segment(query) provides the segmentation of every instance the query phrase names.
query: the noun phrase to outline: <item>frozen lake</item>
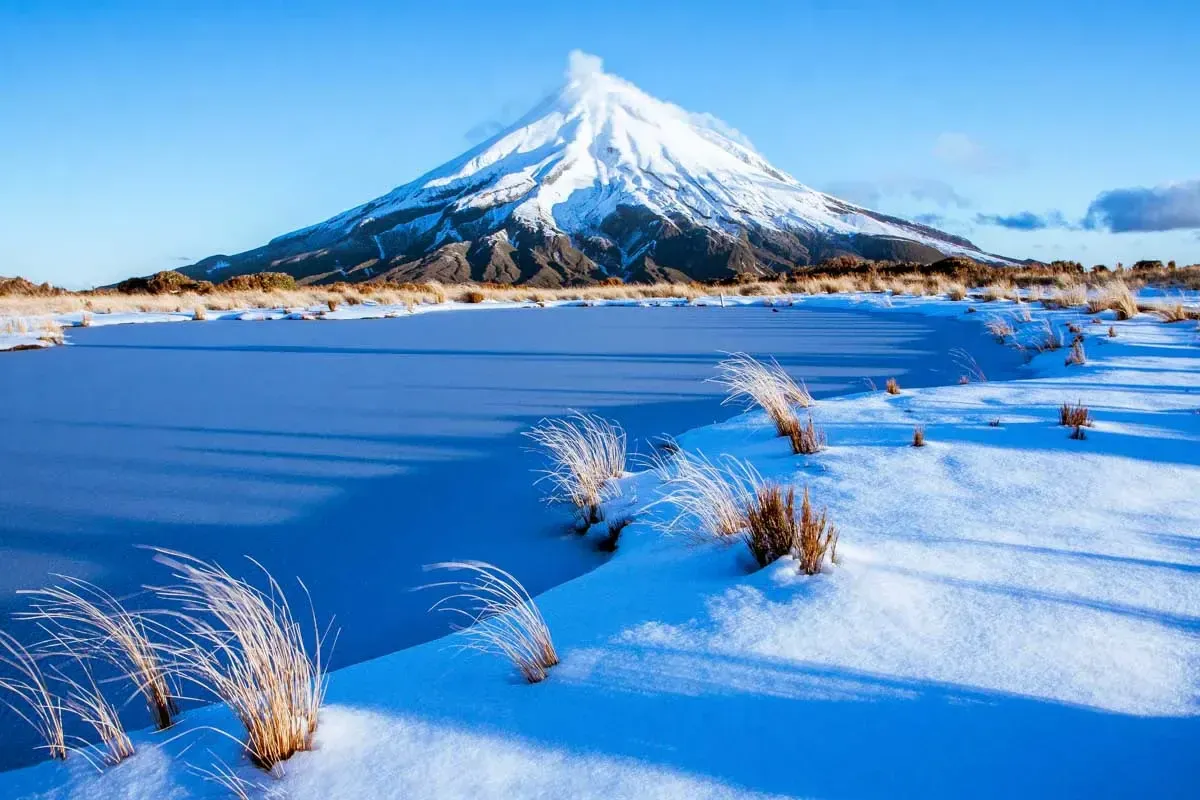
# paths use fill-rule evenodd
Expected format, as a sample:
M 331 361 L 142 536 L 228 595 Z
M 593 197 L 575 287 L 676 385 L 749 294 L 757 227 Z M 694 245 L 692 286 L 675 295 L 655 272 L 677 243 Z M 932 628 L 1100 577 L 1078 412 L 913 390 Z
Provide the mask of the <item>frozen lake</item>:
M 796 308 L 662 308 L 610 307 L 429 313 L 401 320 L 130 325 L 73 330 L 71 347 L 0 356 L 0 610 L 5 628 L 28 640 L 32 634 L 8 621 L 20 604 L 15 589 L 45 585 L 51 573 L 70 573 L 124 596 L 167 576 L 137 545 L 150 544 L 184 551 L 250 575 L 243 554 L 255 557 L 288 587 L 297 575 L 308 585 L 322 621 L 333 614 L 342 630 L 333 661 L 339 667 L 436 637 L 448 630 L 445 616 L 426 614 L 432 596 L 408 591 L 426 580 L 421 565 L 445 559 L 482 559 L 510 569 L 534 594 L 585 572 L 605 557 L 567 529 L 568 512 L 543 505 L 533 472 L 541 463 L 520 434 L 538 420 L 575 408 L 620 420 L 631 436 L 631 450 L 648 451 L 647 439 L 733 416 L 709 378 L 722 350 L 773 355 L 818 397 L 864 390 L 864 376 L 881 385 L 892 374 L 906 387 L 953 383 L 960 373 L 947 351 L 964 346 L 993 378 L 1011 376 L 1019 358 L 964 322 L 896 313 Z M 9 714 L 0 719 L 0 768 L 29 760 L 28 740 Z

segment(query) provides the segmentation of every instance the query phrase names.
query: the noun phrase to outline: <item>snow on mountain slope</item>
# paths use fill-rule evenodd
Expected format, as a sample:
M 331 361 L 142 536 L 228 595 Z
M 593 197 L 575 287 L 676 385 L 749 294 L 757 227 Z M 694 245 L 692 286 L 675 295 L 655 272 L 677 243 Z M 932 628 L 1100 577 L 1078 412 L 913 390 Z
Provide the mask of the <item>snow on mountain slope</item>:
M 219 277 L 261 269 L 282 269 L 302 277 L 368 279 L 383 274 L 412 280 L 430 272 L 440 278 L 555 283 L 617 275 L 658 278 L 657 269 L 692 278 L 728 277 L 739 272 L 788 268 L 840 253 L 928 262 L 949 254 L 999 262 L 961 238 L 861 208 L 813 190 L 768 164 L 742 137 L 709 115 L 698 115 L 648 96 L 630 83 L 603 72 L 598 58 L 573 52 L 566 85 L 510 127 L 469 152 L 386 195 L 319 224 L 278 238 L 263 248 L 233 257 L 215 256 L 190 269 Z

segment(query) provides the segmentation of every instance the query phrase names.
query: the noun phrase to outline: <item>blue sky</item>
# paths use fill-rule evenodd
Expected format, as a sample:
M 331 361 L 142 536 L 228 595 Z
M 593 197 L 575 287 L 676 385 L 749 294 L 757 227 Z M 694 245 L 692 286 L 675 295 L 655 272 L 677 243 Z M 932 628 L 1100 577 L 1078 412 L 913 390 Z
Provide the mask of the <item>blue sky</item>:
M 379 195 L 460 153 L 491 123 L 510 121 L 560 84 L 568 53 L 576 47 L 603 57 L 606 69 L 690 110 L 711 112 L 744 133 L 769 160 L 811 186 L 967 235 L 985 249 L 1018 257 L 1073 258 L 1089 264 L 1157 258 L 1200 263 L 1200 47 L 1200 2 L 1140 2 L 738 2 L 475 3 L 341 2 L 145 2 L 0 0 L 0 272 L 80 287 L 185 264 L 216 252 L 240 252 Z

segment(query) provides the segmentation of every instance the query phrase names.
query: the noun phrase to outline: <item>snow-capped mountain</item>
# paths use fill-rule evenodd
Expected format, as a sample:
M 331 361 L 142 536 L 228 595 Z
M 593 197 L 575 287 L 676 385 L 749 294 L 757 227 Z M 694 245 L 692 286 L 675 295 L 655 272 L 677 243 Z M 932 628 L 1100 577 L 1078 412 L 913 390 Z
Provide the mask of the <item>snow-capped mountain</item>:
M 739 273 L 785 270 L 841 254 L 929 263 L 951 254 L 998 262 L 965 239 L 853 205 L 807 187 L 771 165 L 738 134 L 710 116 L 695 114 L 648 96 L 632 84 L 602 71 L 598 58 L 574 52 L 565 86 L 507 129 L 458 158 L 385 195 L 314 226 L 286 234 L 263 247 L 234 256 L 213 256 L 183 270 L 194 277 L 221 280 L 236 274 L 268 270 L 285 271 L 309 282 L 341 280 L 471 280 L 550 285 L 592 281 L 614 276 L 635 280 L 728 278 Z

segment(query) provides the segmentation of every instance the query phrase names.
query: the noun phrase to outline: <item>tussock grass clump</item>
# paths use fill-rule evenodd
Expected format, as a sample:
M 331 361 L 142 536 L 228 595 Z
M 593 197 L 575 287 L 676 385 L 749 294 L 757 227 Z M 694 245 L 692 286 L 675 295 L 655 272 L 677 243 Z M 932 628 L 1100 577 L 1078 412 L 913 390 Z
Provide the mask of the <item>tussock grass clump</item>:
M 946 294 L 947 298 L 953 301 L 962 301 L 966 299 L 967 295 L 967 289 L 962 283 L 950 283 L 946 289 Z
M 781 486 L 769 483 L 758 486 L 745 509 L 746 527 L 745 540 L 748 548 L 760 567 L 764 567 L 778 559 L 793 554 L 799 538 L 799 527 L 795 512 L 794 488 L 790 487 L 785 492 Z
M 1075 425 L 1069 438 L 1073 440 L 1085 440 L 1087 437 L 1083 425 Z
M 1143 310 L 1149 311 L 1165 323 L 1172 323 L 1183 322 L 1193 319 L 1200 319 L 1200 312 L 1192 311 L 1188 309 L 1180 302 L 1176 302 L 1172 304 L 1166 305 L 1145 306 Z
M 66 759 L 68 752 L 62 718 L 63 704 L 50 690 L 37 658 L 7 632 L 0 631 L 0 664 L 10 668 L 18 674 L 9 678 L 0 674 L 0 700 L 34 729 L 43 742 L 42 748 L 46 750 L 52 759 Z M 6 695 L 15 696 L 15 700 Z
M 926 443 L 925 438 L 925 431 L 924 427 L 919 425 L 914 427 L 912 437 L 912 446 L 917 448 L 924 447 Z
M 997 315 L 991 317 L 986 321 L 985 326 L 989 333 L 994 336 L 999 343 L 1003 344 L 1015 332 L 1013 327 L 1007 320 L 1002 317 Z
M 813 406 L 813 399 L 803 384 L 797 384 L 777 362 L 763 363 L 744 353 L 734 353 L 717 365 L 718 375 L 711 380 L 725 387 L 727 394 L 724 403 L 742 403 L 746 408 L 761 407 L 773 421 L 779 436 L 789 436 L 796 422 L 793 406 L 808 407 Z
M 671 456 L 655 456 L 654 466 L 664 484 L 665 494 L 647 508 L 666 503 L 676 509 L 676 513 L 664 521 L 655 523 L 656 527 L 664 533 L 674 535 L 684 533 L 703 538 L 725 539 L 741 532 L 745 528 L 744 497 L 759 478 L 752 467 L 727 456 L 721 464 L 715 464 L 703 455 L 679 451 Z
M 508 659 L 529 683 L 539 683 L 559 661 L 548 626 L 533 599 L 518 580 L 508 572 L 488 563 L 476 561 L 434 563 L 425 569 L 440 569 L 466 572 L 469 576 L 461 579 L 433 584 L 425 588 L 447 587 L 453 592 L 434 604 L 430 611 L 446 611 L 467 618 L 467 625 L 455 627 L 465 632 L 468 643 L 462 646 L 466 649 L 498 654 Z
M 615 493 L 616 485 L 612 479 L 623 476 L 626 464 L 626 434 L 619 424 L 593 415 L 575 412 L 563 419 L 545 419 L 525 434 L 542 448 L 549 458 L 550 466 L 543 474 L 552 486 L 551 501 L 568 503 L 576 508 L 589 524 L 602 519 L 601 504 Z
M 1080 402 L 1073 403 L 1063 403 L 1059 408 L 1059 425 L 1070 427 L 1088 427 L 1093 426 L 1094 422 L 1089 409 Z
M 826 445 L 826 438 L 824 433 L 816 428 L 811 414 L 810 413 L 807 425 L 803 427 L 797 419 L 789 433 L 789 437 L 793 454 L 797 455 L 801 454 L 810 455 L 817 453 L 824 449 Z
M 115 766 L 134 754 L 134 747 L 120 719 L 116 707 L 102 694 L 85 662 L 81 659 L 77 662 L 84 673 L 86 684 L 60 676 L 71 688 L 66 701 L 66 709 L 75 715 L 95 732 L 100 744 L 80 751 L 90 760 L 89 751 L 98 752 L 101 761 L 107 766 Z
M 66 576 L 58 576 L 63 584 L 37 590 L 19 592 L 32 598 L 32 611 L 19 613 L 17 617 L 34 621 L 53 634 L 52 644 L 68 654 L 102 659 L 117 667 L 134 685 L 145 701 L 157 728 L 161 730 L 170 726 L 178 710 L 159 651 L 148 635 L 149 622 L 144 616 L 128 612 L 116 598 L 90 583 Z
M 488 298 L 481 290 L 468 290 L 460 295 L 459 300 L 461 302 L 473 304 L 478 304 L 483 302 Z
M 893 377 L 889 377 L 885 385 L 885 392 L 891 395 L 897 395 L 901 393 L 901 388 L 897 380 Z
M 171 616 L 181 623 L 185 635 L 170 648 L 182 676 L 227 703 L 245 729 L 244 750 L 253 763 L 268 772 L 300 750 L 309 750 L 328 682 L 321 658 L 326 636 L 317 629 L 315 610 L 312 614 L 314 653 L 308 653 L 303 633 L 278 582 L 259 564 L 251 560 L 264 574 L 268 587 L 265 592 L 213 565 L 174 551 L 157 550 L 155 559 L 172 570 L 179 584 L 155 590 L 161 598 L 179 603 L 182 609 Z
M 1052 325 L 1049 320 L 1043 320 L 1041 329 L 1032 344 L 1033 348 L 1039 352 L 1056 351 L 1062 349 L 1064 344 L 1062 332 Z
M 1076 366 L 1085 364 L 1087 360 L 1082 338 L 1077 336 L 1073 342 L 1070 350 L 1065 361 L 1065 365 L 1070 366 Z
M 197 305 L 193 310 L 193 321 L 203 321 L 207 320 L 207 310 L 205 306 L 201 305 Z
M 1117 334 L 1115 326 L 1109 326 L 1107 333 L 1108 338 L 1116 338 Z
M 1123 281 L 1113 281 L 1100 290 L 1088 303 L 1088 313 L 1096 314 L 1106 310 L 1113 310 L 1119 320 L 1125 320 L 1134 317 L 1138 312 L 1138 307 L 1136 301 L 1128 287 Z
M 338 302 L 335 298 L 330 298 L 326 300 L 327 308 L 329 312 L 335 312 L 338 307 Z
M 804 574 L 811 575 L 820 572 L 827 553 L 836 563 L 836 546 L 838 535 L 836 528 L 828 522 L 826 511 L 813 512 L 809 492 L 805 487 L 799 516 L 796 514 L 794 487 L 788 487 L 786 491 L 776 483 L 761 483 L 750 497 L 745 511 L 747 525 L 745 539 L 748 548 L 761 568 L 785 556 L 795 555 Z

